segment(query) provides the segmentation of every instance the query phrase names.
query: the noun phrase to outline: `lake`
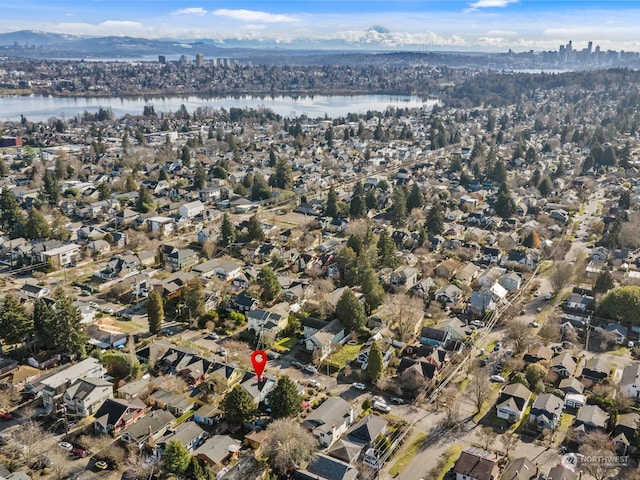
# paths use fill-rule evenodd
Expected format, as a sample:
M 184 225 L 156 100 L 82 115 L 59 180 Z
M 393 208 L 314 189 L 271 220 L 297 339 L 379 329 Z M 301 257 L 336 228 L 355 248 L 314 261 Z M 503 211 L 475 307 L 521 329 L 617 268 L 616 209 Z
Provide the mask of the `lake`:
M 390 106 L 398 108 L 430 108 L 438 101 L 434 100 L 423 100 L 416 96 L 386 95 L 358 95 L 268 96 L 264 97 L 247 95 L 243 96 L 209 97 L 186 96 L 144 97 L 132 97 L 76 98 L 33 95 L 29 96 L 8 96 L 0 97 L 0 121 L 18 121 L 23 114 L 29 121 L 43 121 L 53 117 L 66 119 L 71 118 L 86 111 L 94 113 L 100 108 L 111 109 L 117 118 L 128 114 L 141 115 L 145 106 L 153 106 L 156 113 L 177 111 L 183 103 L 190 113 L 201 107 L 208 107 L 218 109 L 267 107 L 281 116 L 295 117 L 304 114 L 312 118 L 327 116 L 333 118 L 353 113 L 364 113 L 369 110 L 383 111 Z

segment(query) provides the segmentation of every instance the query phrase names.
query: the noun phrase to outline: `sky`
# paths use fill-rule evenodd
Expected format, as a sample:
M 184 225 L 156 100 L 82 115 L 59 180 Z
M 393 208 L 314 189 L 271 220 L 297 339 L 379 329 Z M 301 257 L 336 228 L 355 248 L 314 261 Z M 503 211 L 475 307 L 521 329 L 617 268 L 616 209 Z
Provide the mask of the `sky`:
M 432 49 L 489 51 L 557 50 L 558 46 L 572 40 L 574 48 L 583 49 L 589 40 L 603 49 L 640 51 L 640 0 L 615 1 L 485 0 L 340 0 L 285 0 L 281 1 L 259 0 L 19 0 L 0 2 L 0 33 L 26 29 L 77 35 L 122 35 L 150 38 L 170 38 L 182 40 L 209 39 L 221 42 L 246 39 L 276 43 L 283 47 L 314 43 L 318 41 L 341 41 L 356 48 L 380 48 L 416 50 Z

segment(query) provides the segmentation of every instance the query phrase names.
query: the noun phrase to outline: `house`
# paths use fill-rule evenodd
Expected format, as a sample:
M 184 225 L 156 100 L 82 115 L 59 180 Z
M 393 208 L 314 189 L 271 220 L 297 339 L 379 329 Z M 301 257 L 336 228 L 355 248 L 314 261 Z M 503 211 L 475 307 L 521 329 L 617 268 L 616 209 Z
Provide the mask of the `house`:
M 167 444 L 171 441 L 177 441 L 186 447 L 189 452 L 191 453 L 203 443 L 207 437 L 207 433 L 195 422 L 183 422 L 167 435 L 157 442 L 156 447 L 157 454 L 161 454 L 165 449 Z
M 630 413 L 622 414 L 618 414 L 616 425 L 611 435 L 613 441 L 616 446 L 616 449 L 620 454 L 625 455 L 629 452 L 637 449 L 638 433 L 638 428 L 640 425 L 640 415 L 634 411 Z
M 130 225 L 134 223 L 139 216 L 138 213 L 128 208 L 124 208 L 118 212 L 115 216 L 115 227 L 125 227 Z
M 66 390 L 70 386 L 78 379 L 88 377 L 103 378 L 106 373 L 106 370 L 100 361 L 92 357 L 89 357 L 73 365 L 66 365 L 52 375 L 44 378 L 38 381 L 44 386 L 42 390 L 43 406 L 47 409 L 55 408 Z
M 306 350 L 312 352 L 320 349 L 320 359 L 324 359 L 329 355 L 336 344 L 343 343 L 346 338 L 346 330 L 337 318 L 325 324 L 322 328 L 305 340 Z
M 593 308 L 594 300 L 592 296 L 579 295 L 574 293 L 569 296 L 565 302 L 564 309 L 570 311 L 584 313 Z
M 569 352 L 564 352 L 552 358 L 551 362 L 550 369 L 563 378 L 567 378 L 572 376 L 574 374 L 577 364 L 575 360 Z
M 175 227 L 175 223 L 174 219 L 170 217 L 160 216 L 153 216 L 146 220 L 148 226 L 148 230 L 151 232 L 158 233 L 164 236 L 168 235 L 173 232 Z
M 456 480 L 498 480 L 499 470 L 497 459 L 490 458 L 494 456 L 492 453 L 476 448 L 470 448 L 462 452 L 454 465 L 453 470 L 456 475 Z
M 486 246 L 481 248 L 480 258 L 483 264 L 498 264 L 502 258 L 502 254 L 500 249 L 495 247 L 488 247 Z
M 199 409 L 194 412 L 193 419 L 194 421 L 201 424 L 210 426 L 215 424 L 222 416 L 222 412 L 218 406 L 211 404 L 203 404 Z
M 174 248 L 171 252 L 165 255 L 165 263 L 174 271 L 179 271 L 188 269 L 194 266 L 197 262 L 198 257 L 196 251 L 189 249 L 182 249 Z
M 420 343 L 424 345 L 435 345 L 442 346 L 449 340 L 451 335 L 447 331 L 434 328 L 430 327 L 423 327 L 420 332 L 419 337 Z
M 582 408 L 587 402 L 587 398 L 585 395 L 574 393 L 566 393 L 564 400 L 564 405 L 569 408 L 578 409 Z
M 322 447 L 329 447 L 353 424 L 354 418 L 354 413 L 350 404 L 340 397 L 329 397 L 324 402 L 305 419 L 302 425 L 312 433 Z
M 520 457 L 511 461 L 507 464 L 500 477 L 501 480 L 538 480 L 539 468 L 531 461 L 524 457 Z
M 512 292 L 520 288 L 522 283 L 522 276 L 515 272 L 508 272 L 501 276 L 498 281 L 501 286 L 505 288 L 508 292 Z
M 488 291 L 480 292 L 482 291 L 474 291 L 471 296 L 468 303 L 467 307 L 470 314 L 478 316 L 485 314 L 489 310 L 494 310 L 496 307 L 496 303 L 494 302 L 493 295 Z
M 99 279 L 107 281 L 117 279 L 123 279 L 138 274 L 140 270 L 140 261 L 135 255 L 129 254 L 124 255 L 115 255 L 106 263 L 105 267 L 96 274 Z
M 472 263 L 468 263 L 456 272 L 454 276 L 455 280 L 461 284 L 468 284 L 472 281 L 479 275 L 480 271 L 479 267 Z
M 87 245 L 87 249 L 95 255 L 105 255 L 109 253 L 111 249 L 111 245 L 106 240 L 101 239 L 97 240 L 90 241 Z
M 618 323 L 611 323 L 604 328 L 601 333 L 598 328 L 594 329 L 603 335 L 610 341 L 619 345 L 625 344 L 627 341 L 628 332 L 628 328 Z
M 552 358 L 553 354 L 553 350 L 550 348 L 543 345 L 536 345 L 529 348 L 527 352 L 523 356 L 523 360 L 527 363 L 535 363 L 543 361 L 548 361 Z
M 418 271 L 416 268 L 410 267 L 404 266 L 406 267 L 401 267 L 392 272 L 390 279 L 391 286 L 395 288 L 400 288 L 400 287 L 408 289 L 412 288 L 417 282 Z
M 521 383 L 514 383 L 505 386 L 501 392 L 496 403 L 497 414 L 498 418 L 504 419 L 512 423 L 519 421 L 522 417 L 531 397 L 532 392 Z
M 97 378 L 79 378 L 67 388 L 63 396 L 63 400 L 69 414 L 74 414 L 83 417 L 93 415 L 107 398 L 113 398 L 113 383 Z
M 18 292 L 19 297 L 34 301 L 45 297 L 51 293 L 50 289 L 46 287 L 33 284 L 29 283 L 24 283 Z
M 547 476 L 547 480 L 579 480 L 579 476 L 574 470 L 569 468 L 562 465 L 557 465 L 549 470 L 549 472 Z
M 328 322 L 318 319 L 314 317 L 303 317 L 302 321 L 303 333 L 303 337 L 306 339 L 310 338 L 313 335 L 327 325 Z
M 610 418 L 609 414 L 596 405 L 586 405 L 581 408 L 576 417 L 573 424 L 573 429 L 576 434 L 585 434 L 595 430 L 606 431 Z
M 596 383 L 608 378 L 612 368 L 610 363 L 602 357 L 596 356 L 587 361 L 581 372 L 582 378 Z
M 623 371 L 619 385 L 620 385 L 620 390 L 622 395 L 628 398 L 636 398 L 640 397 L 640 363 L 633 363 L 626 366 Z
M 208 260 L 193 267 L 191 272 L 206 278 L 210 278 L 215 275 L 222 281 L 231 281 L 241 275 L 242 271 L 242 265 L 229 257 Z
M 243 292 L 233 298 L 231 302 L 234 309 L 240 313 L 246 313 L 258 307 L 258 301 L 250 296 L 247 292 Z
M 227 435 L 214 435 L 209 438 L 193 452 L 193 455 L 211 466 L 221 465 L 235 456 L 240 449 L 240 442 L 237 440 Z
M 116 435 L 123 429 L 134 423 L 144 416 L 147 410 L 146 406 L 141 400 L 137 399 L 128 400 L 113 398 L 107 398 L 100 407 L 94 414 L 95 419 L 93 423 L 94 428 L 97 432 L 105 434 L 112 433 Z
M 154 385 L 153 380 L 146 375 L 143 378 L 126 383 L 116 390 L 116 397 L 127 400 L 131 400 L 135 398 L 141 398 L 150 392 Z
M 155 444 L 175 422 L 175 417 L 169 412 L 165 410 L 154 410 L 134 423 L 121 430 L 121 440 L 126 443 L 137 447 L 141 449 L 146 445 Z
M 327 454 L 332 457 L 347 463 L 353 464 L 355 462 L 360 458 L 363 452 L 363 447 L 362 443 L 355 443 L 344 437 L 339 439 L 327 450 Z
M 81 257 L 81 247 L 76 244 L 72 243 L 40 253 L 40 261 L 51 264 L 54 269 L 59 269 L 74 265 Z
M 398 377 L 403 384 L 417 384 L 428 383 L 436 379 L 438 370 L 438 366 L 434 363 L 427 361 L 426 358 L 422 357 L 415 359 L 407 357 L 402 357 L 396 371 Z
M 27 365 L 20 365 L 16 368 L 9 371 L 0 376 L 0 388 L 5 388 L 17 391 L 22 391 L 25 385 L 34 381 L 43 373 L 38 369 Z
M 434 296 L 435 300 L 445 304 L 454 304 L 458 302 L 461 298 L 462 294 L 462 290 L 453 284 L 449 284 L 440 288 L 436 291 Z
M 511 250 L 507 255 L 502 258 L 501 263 L 503 265 L 507 265 L 511 263 L 526 267 L 531 270 L 535 269 L 536 262 L 532 255 L 528 253 L 522 251 L 516 250 Z
M 255 404 L 259 404 L 266 401 L 265 400 L 275 387 L 276 385 L 276 379 L 263 375 L 259 378 L 252 374 L 248 374 L 246 380 L 241 383 L 240 385 L 249 395 L 253 400 Z
M 260 335 L 262 332 L 276 334 L 286 327 L 288 319 L 287 317 L 277 313 L 257 308 L 246 313 L 246 316 L 248 324 L 248 329 L 253 331 L 256 335 Z
M 584 391 L 584 386 L 577 378 L 573 377 L 563 378 L 558 385 L 558 389 L 562 391 L 566 394 L 582 394 Z
M 366 447 L 373 446 L 376 439 L 380 435 L 384 435 L 387 431 L 388 422 L 378 415 L 369 414 L 364 417 L 355 425 L 350 429 L 347 435 L 348 440 L 352 442 Z
M 191 219 L 203 213 L 205 209 L 204 204 L 199 200 L 194 201 L 186 203 L 180 206 L 178 211 L 181 217 Z
M 478 281 L 478 285 L 481 290 L 488 290 L 506 273 L 506 269 L 499 267 L 491 267 L 480 275 L 479 274 Z
M 462 266 L 462 265 L 458 260 L 454 259 L 445 260 L 435 267 L 434 271 L 437 276 L 446 279 L 451 279 Z
M 293 477 L 294 480 L 356 480 L 359 475 L 358 469 L 354 466 L 350 464 L 321 453 L 315 453 L 308 462 L 306 469 L 302 470 L 295 470 Z
M 554 430 L 558 425 L 563 409 L 563 400 L 552 394 L 547 393 L 537 396 L 531 407 L 528 422 L 537 425 L 539 431 L 546 429 L 550 429 Z
M 88 343 L 102 349 L 115 348 L 119 349 L 125 346 L 128 340 L 128 335 L 121 333 L 115 333 L 111 331 L 103 330 L 97 325 L 90 325 L 87 329 L 87 334 L 89 338 Z
M 39 353 L 28 358 L 27 363 L 31 366 L 38 369 L 42 370 L 46 370 L 58 364 L 61 359 L 61 355 L 50 351 L 45 351 L 39 352 Z

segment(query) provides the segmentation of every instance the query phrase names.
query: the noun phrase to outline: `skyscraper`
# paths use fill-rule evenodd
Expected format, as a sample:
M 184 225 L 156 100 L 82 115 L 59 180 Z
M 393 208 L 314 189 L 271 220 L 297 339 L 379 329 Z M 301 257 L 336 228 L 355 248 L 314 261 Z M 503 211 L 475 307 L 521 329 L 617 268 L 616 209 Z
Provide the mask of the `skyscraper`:
M 199 67 L 204 67 L 204 56 L 202 53 L 198 53 L 197 55 L 196 53 L 196 66 Z

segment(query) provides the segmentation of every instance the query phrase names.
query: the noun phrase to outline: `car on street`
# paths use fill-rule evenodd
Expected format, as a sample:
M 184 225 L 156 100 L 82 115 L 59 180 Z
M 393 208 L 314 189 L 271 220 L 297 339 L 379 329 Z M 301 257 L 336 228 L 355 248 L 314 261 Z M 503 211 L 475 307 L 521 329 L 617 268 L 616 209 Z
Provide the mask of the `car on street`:
M 376 402 L 382 403 L 386 403 L 386 401 L 381 396 L 377 396 L 377 395 L 372 397 L 372 401 L 375 403 Z
M 390 406 L 383 402 L 381 402 L 377 401 L 373 403 L 373 409 L 384 413 L 389 413 L 391 410 Z
M 505 382 L 505 378 L 499 375 L 495 374 L 493 375 L 491 375 L 490 379 L 492 382 L 503 383 Z
M 534 292 L 534 297 L 539 297 L 540 295 L 540 291 L 538 290 Z
M 495 352 L 499 351 L 502 347 L 502 344 L 499 342 L 497 342 L 494 347 L 494 352 Z
M 308 373 L 315 374 L 318 372 L 317 368 L 312 365 L 307 365 L 304 367 L 304 371 Z
M 538 328 L 540 326 L 537 322 L 533 321 L 532 320 L 529 324 L 529 327 L 534 328 Z
M 226 350 L 227 349 L 221 348 L 220 349 L 218 352 L 219 355 L 222 356 L 226 357 L 228 354 Z
M 366 390 L 366 385 L 362 383 L 358 382 L 356 382 L 352 384 L 353 388 L 363 391 Z
M 397 405 L 402 405 L 404 404 L 404 400 L 402 398 L 398 397 L 391 397 L 390 400 L 393 403 Z
M 314 379 L 312 379 L 307 382 L 307 385 L 314 388 L 318 388 L 320 387 L 320 383 L 316 380 Z
M 542 307 L 537 307 L 536 310 L 537 314 L 538 313 L 542 312 Z
M 102 470 L 106 470 L 108 469 L 108 465 L 107 462 L 103 461 L 99 461 L 95 462 L 95 467 L 98 469 Z
M 292 363 L 291 361 L 291 366 L 297 369 L 301 369 L 303 368 L 303 364 L 301 362 L 297 361 L 293 361 Z
M 209 332 L 211 333 L 208 333 L 206 338 L 213 340 L 216 340 L 220 338 L 218 334 L 214 332 Z
M 88 456 L 89 452 L 86 450 L 82 448 L 74 448 L 71 453 L 78 458 L 83 458 L 87 456 Z
M 110 307 L 105 307 L 104 309 L 103 307 L 103 312 L 107 314 L 113 314 L 114 312 L 114 310 Z
M 60 448 L 68 452 L 74 451 L 73 450 L 74 448 L 72 444 L 71 444 L 67 442 L 63 441 L 58 444 L 58 445 Z
M 551 300 L 552 296 L 552 294 L 553 293 L 549 292 L 544 296 L 545 300 Z
M 0 412 L 0 419 L 2 419 L 4 421 L 8 421 L 13 419 L 13 415 L 11 413 L 5 412 Z
M 477 320 L 474 320 L 470 322 L 470 325 L 472 325 L 478 328 L 482 328 L 485 327 L 485 323 L 481 321 Z

